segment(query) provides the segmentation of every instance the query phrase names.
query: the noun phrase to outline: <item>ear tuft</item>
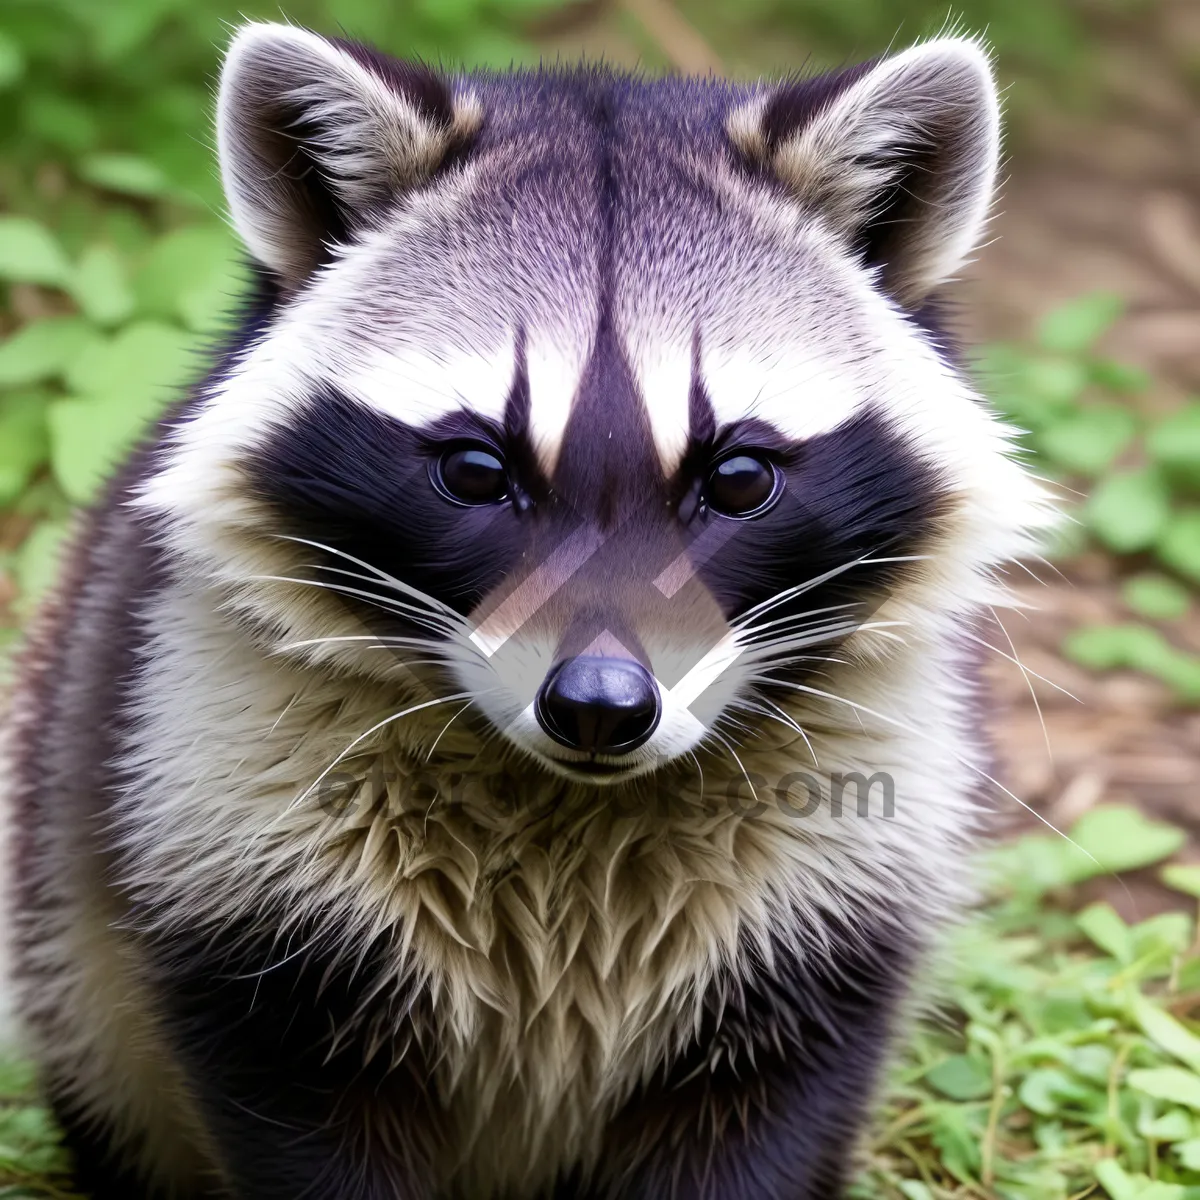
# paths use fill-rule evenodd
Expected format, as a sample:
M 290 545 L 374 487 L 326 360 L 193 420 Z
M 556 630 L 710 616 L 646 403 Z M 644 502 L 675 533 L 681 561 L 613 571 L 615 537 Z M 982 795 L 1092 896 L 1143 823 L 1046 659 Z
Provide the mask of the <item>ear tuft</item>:
M 472 135 L 482 118 L 474 98 L 454 95 L 446 81 L 424 65 L 392 59 L 363 45 L 324 38 L 304 29 L 278 24 L 249 24 L 237 33 L 224 60 L 218 101 L 217 140 L 225 192 L 233 220 L 252 255 L 294 290 L 327 256 L 329 244 L 344 240 L 399 196 L 431 177 L 453 146 Z
M 980 238 L 991 202 L 998 163 L 1000 135 L 999 105 L 988 55 L 979 42 L 963 38 L 941 38 L 893 56 L 824 77 L 787 84 L 731 115 L 728 134 L 743 152 L 773 171 L 799 201 L 818 214 L 871 266 L 879 269 L 884 287 L 903 304 L 916 305 L 958 268 Z

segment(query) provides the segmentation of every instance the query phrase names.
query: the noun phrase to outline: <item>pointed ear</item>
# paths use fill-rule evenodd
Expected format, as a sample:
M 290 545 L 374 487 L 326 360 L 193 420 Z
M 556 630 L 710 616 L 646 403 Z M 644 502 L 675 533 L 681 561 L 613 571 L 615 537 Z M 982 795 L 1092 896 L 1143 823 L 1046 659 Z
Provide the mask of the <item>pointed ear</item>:
M 783 85 L 772 94 L 732 115 L 729 128 L 732 139 L 776 174 L 798 200 L 817 211 L 872 266 L 879 268 L 886 290 L 904 305 L 915 305 L 959 268 L 981 236 L 993 195 L 1000 147 L 999 104 L 988 55 L 978 41 L 945 37 L 834 76 Z
M 327 244 L 345 239 L 402 192 L 430 177 L 455 143 L 468 137 L 480 123 L 480 110 L 472 97 L 455 96 L 446 82 L 425 66 L 395 60 L 356 44 L 326 39 L 304 29 L 278 24 L 249 24 L 238 31 L 226 55 L 220 81 L 217 120 L 217 142 L 224 188 L 233 221 L 251 254 L 293 290 L 327 257 Z

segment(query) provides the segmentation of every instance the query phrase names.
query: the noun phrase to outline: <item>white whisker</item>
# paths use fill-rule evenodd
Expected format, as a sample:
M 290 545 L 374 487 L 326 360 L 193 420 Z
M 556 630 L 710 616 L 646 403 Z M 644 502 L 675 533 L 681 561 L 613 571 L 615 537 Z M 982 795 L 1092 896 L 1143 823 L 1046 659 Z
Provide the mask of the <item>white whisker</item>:
M 391 715 L 377 723 L 354 739 L 330 764 L 304 792 L 288 806 L 288 812 L 301 805 L 335 768 L 348 757 L 356 747 L 379 730 L 419 711 L 442 704 L 464 699 L 470 701 L 473 696 L 464 692 L 423 702 Z
M 764 681 L 848 706 L 858 714 L 861 726 L 861 714 L 864 713 L 944 749 L 944 744 L 915 726 L 839 695 L 790 681 L 771 680 L 760 677 Z M 950 754 L 954 761 L 994 786 L 1032 815 L 1039 821 L 1078 850 L 1103 871 L 1102 863 L 1044 816 L 988 773 L 966 758 L 951 750 Z
M 450 617 L 461 622 L 463 618 L 450 606 L 372 565 L 348 553 L 313 540 L 283 535 L 277 535 L 280 539 L 308 546 L 347 560 L 362 568 L 391 587 L 424 603 L 443 612 Z
M 832 569 L 805 582 L 785 590 L 749 609 L 732 623 L 733 628 L 740 629 L 753 617 L 785 602 L 793 596 L 802 594 L 860 565 L 873 565 L 927 560 L 928 556 L 922 555 L 875 558 L 864 556 Z
M 452 716 L 441 729 L 430 747 L 425 759 L 426 763 L 430 762 L 437 747 L 442 737 L 456 720 L 467 710 L 474 701 L 469 698 Z

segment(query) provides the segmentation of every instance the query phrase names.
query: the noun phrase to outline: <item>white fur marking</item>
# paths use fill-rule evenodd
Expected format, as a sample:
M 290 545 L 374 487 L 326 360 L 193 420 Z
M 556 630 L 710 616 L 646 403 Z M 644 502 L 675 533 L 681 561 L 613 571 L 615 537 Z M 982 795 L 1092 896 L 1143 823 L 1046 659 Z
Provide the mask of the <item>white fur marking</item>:
M 702 351 L 701 377 L 719 426 L 753 417 L 771 424 L 785 436 L 797 440 L 808 439 L 838 427 L 852 415 L 862 400 L 850 374 L 837 368 L 832 360 L 812 349 L 793 344 L 775 347 L 707 345 Z
M 527 372 L 530 400 L 530 436 L 535 450 L 547 474 L 552 474 L 558 458 L 573 405 L 591 346 L 579 345 L 568 348 L 552 341 L 532 340 L 527 348 Z
M 497 422 L 503 418 L 515 371 L 514 341 L 511 336 L 501 345 L 492 351 L 464 352 L 450 348 L 426 353 L 409 347 L 393 352 L 380 349 L 372 352 L 363 367 L 346 380 L 346 391 L 383 413 L 411 425 L 427 424 L 452 413 L 465 410 Z

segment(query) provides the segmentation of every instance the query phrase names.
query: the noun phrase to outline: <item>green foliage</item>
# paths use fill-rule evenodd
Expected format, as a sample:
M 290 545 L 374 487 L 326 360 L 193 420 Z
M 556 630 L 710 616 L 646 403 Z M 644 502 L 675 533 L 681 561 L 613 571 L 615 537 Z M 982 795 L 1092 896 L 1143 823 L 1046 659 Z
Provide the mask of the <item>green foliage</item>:
M 1030 836 L 993 854 L 994 899 L 988 916 L 962 934 L 953 962 L 959 1019 L 953 1029 L 923 1029 L 896 1075 L 870 1169 L 854 1194 L 862 1200 L 992 1197 L 996 1200 L 1065 1200 L 1086 1195 L 1166 1200 L 1200 1200 L 1200 1032 L 1190 1017 L 1200 973 L 1191 918 L 1172 912 L 1128 926 L 1110 906 L 1097 903 L 1071 915 L 1067 888 L 1112 866 L 1129 869 L 1160 861 L 1183 845 L 1184 834 L 1126 809 L 1095 809 L 1069 832 L 1081 850 L 1050 834 Z M 1200 893 L 1200 871 L 1173 865 L 1163 875 Z
M 1186 615 L 1191 606 L 1191 597 L 1187 588 L 1175 580 L 1159 572 L 1143 572 L 1129 578 L 1123 586 L 1122 597 L 1126 605 L 1135 613 L 1150 620 L 1166 621 L 1179 619 Z
M 1039 327 L 1034 347 L 994 346 L 986 353 L 980 366 L 989 391 L 1002 413 L 1027 434 L 1026 443 L 1043 475 L 1071 478 L 1091 490 L 1078 513 L 1082 526 L 1070 528 L 1057 553 L 1070 555 L 1084 548 L 1088 538 L 1117 557 L 1152 557 L 1163 570 L 1139 572 L 1123 589 L 1123 599 L 1136 614 L 1151 621 L 1174 621 L 1190 608 L 1189 585 L 1200 584 L 1200 416 L 1200 402 L 1193 401 L 1175 413 L 1155 419 L 1141 416 L 1134 401 L 1150 384 L 1141 373 L 1098 355 L 1095 347 L 1122 309 L 1115 297 L 1099 294 L 1079 299 L 1049 314 Z M 1182 703 L 1200 704 L 1200 656 L 1177 648 L 1156 628 L 1130 624 L 1077 629 L 1063 645 L 1065 655 L 1098 672 L 1128 667 L 1163 679 Z
M 1073 631 L 1062 644 L 1065 656 L 1094 671 L 1125 669 L 1137 670 L 1160 679 L 1175 691 L 1180 700 L 1187 703 L 1200 704 L 1200 657 L 1173 646 L 1159 630 L 1148 626 L 1133 624 L 1089 625 Z

